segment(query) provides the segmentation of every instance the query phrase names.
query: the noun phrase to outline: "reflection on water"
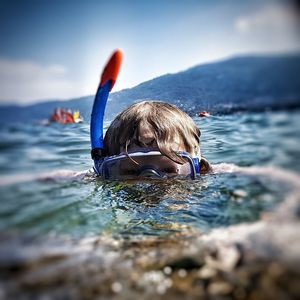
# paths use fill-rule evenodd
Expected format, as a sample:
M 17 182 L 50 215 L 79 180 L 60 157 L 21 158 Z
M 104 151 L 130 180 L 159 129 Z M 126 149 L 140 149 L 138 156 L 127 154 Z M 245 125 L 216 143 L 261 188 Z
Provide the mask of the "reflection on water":
M 0 168 L 1 180 L 8 176 L 13 179 L 10 184 L 1 185 L 0 227 L 1 231 L 16 230 L 39 235 L 47 233 L 55 235 L 80 236 L 97 235 L 105 232 L 121 234 L 125 236 L 136 235 L 163 235 L 198 228 L 203 231 L 242 222 L 251 222 L 260 218 L 263 212 L 272 210 L 275 204 L 284 199 L 285 191 L 283 186 L 270 180 L 261 180 L 262 177 L 237 173 L 222 173 L 205 176 L 195 181 L 185 181 L 173 180 L 154 182 L 102 182 L 94 178 L 87 180 L 40 181 L 31 179 L 39 174 L 60 169 L 68 169 L 76 171 L 88 170 L 91 166 L 89 147 L 89 124 L 65 125 L 56 124 L 45 126 L 34 124 L 16 124 L 14 125 L 1 125 L 0 132 Z M 245 114 L 195 119 L 202 131 L 201 145 L 204 156 L 214 163 L 228 162 L 243 166 L 271 166 L 299 171 L 300 156 L 298 152 L 300 144 L 298 132 L 300 112 L 281 112 L 277 113 Z

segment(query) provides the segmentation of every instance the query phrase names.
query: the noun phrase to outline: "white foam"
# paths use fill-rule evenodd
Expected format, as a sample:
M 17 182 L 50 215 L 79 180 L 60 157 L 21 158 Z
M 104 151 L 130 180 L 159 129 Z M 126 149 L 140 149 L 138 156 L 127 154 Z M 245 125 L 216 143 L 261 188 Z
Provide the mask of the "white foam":
M 258 166 L 244 167 L 240 167 L 234 164 L 220 163 L 221 164 L 212 165 L 213 171 L 215 174 L 224 173 L 233 173 L 233 172 L 251 175 L 258 176 L 265 176 L 270 178 L 276 180 L 287 183 L 297 189 L 300 189 L 300 174 L 290 170 L 280 168 L 273 166 Z
M 69 170 L 55 170 L 57 171 L 46 172 L 48 173 L 34 174 L 30 174 L 26 173 L 22 174 L 16 174 L 12 175 L 0 176 L 0 186 L 4 186 L 33 181 L 52 181 L 79 180 L 83 180 L 86 174 L 87 176 L 88 171 L 77 172 Z

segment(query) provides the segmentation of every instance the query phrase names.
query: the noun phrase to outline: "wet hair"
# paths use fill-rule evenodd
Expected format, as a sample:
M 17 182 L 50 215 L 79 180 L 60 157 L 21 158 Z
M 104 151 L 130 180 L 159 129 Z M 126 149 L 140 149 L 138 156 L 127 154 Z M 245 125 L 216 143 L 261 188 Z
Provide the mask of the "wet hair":
M 179 143 L 181 151 L 185 151 L 194 156 L 200 154 L 200 131 L 193 120 L 184 112 L 173 105 L 159 101 L 144 101 L 133 104 L 117 115 L 110 125 L 105 135 L 104 144 L 106 154 L 110 156 L 120 154 L 123 148 L 127 154 L 128 148 L 135 143 L 140 146 L 148 146 L 139 142 L 139 126 L 145 126 L 150 129 L 154 136 L 158 148 L 161 153 L 178 163 L 184 163 L 183 159 L 177 155 L 174 149 L 174 142 Z

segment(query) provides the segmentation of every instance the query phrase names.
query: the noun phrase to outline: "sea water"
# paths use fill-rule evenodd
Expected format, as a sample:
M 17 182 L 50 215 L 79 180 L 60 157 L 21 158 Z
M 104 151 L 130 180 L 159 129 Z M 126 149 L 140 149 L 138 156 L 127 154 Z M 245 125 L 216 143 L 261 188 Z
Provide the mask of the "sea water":
M 0 232 L 15 232 L 20 236 L 27 234 L 38 236 L 46 235 L 67 236 L 74 238 L 106 234 L 115 234 L 128 237 L 133 236 L 167 236 L 171 234 L 195 229 L 206 232 L 213 228 L 222 227 L 245 222 L 253 222 L 260 219 L 285 199 L 287 188 L 285 184 L 272 179 L 273 170 L 287 170 L 300 173 L 300 134 L 300 110 L 292 111 L 251 113 L 247 112 L 203 118 L 193 117 L 201 131 L 201 152 L 219 171 L 195 180 L 180 181 L 176 180 L 157 182 L 104 182 L 94 177 L 59 176 L 62 169 L 77 172 L 88 170 L 93 166 L 90 156 L 89 124 L 55 124 L 45 125 L 35 122 L 8 124 L 0 124 Z M 232 171 L 234 166 L 265 169 L 264 175 L 247 174 L 243 172 Z

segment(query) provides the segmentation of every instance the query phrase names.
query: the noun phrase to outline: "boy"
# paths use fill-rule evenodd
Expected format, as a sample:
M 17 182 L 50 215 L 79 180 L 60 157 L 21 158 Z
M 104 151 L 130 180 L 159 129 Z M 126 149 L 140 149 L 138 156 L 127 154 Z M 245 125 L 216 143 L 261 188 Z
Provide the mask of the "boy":
M 185 113 L 173 105 L 158 101 L 143 101 L 130 106 L 119 114 L 112 122 L 105 135 L 104 142 L 104 149 L 105 157 L 97 173 L 104 178 L 109 179 L 116 179 L 120 180 L 125 179 L 158 178 L 171 178 L 175 177 L 194 178 L 198 175 L 202 175 L 212 170 L 207 160 L 200 156 L 200 131 L 193 120 Z

